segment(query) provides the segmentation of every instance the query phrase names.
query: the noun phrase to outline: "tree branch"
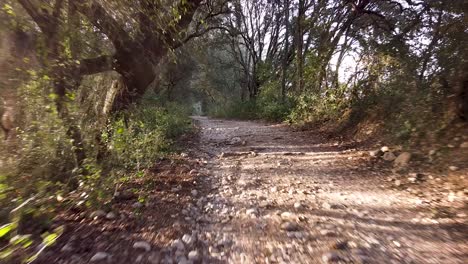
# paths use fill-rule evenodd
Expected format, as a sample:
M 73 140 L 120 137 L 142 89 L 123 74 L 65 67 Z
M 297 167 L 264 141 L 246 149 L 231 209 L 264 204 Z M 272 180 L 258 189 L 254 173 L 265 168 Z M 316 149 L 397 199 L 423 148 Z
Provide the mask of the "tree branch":
M 51 17 L 48 13 L 44 13 L 40 7 L 42 5 L 46 5 L 45 1 L 40 1 L 40 3 L 34 3 L 37 1 L 25 0 L 17 0 L 20 4 L 39 27 L 43 33 L 50 33 L 52 28 L 53 17 Z
M 180 16 L 180 18 L 175 25 L 169 28 L 168 32 L 164 34 L 164 41 L 172 48 L 177 48 L 183 43 L 179 40 L 177 40 L 177 34 L 183 33 L 187 28 L 192 21 L 194 15 L 200 4 L 202 0 L 181 0 L 177 6 L 177 10 L 180 12 L 184 12 Z
M 76 4 L 78 11 L 88 18 L 91 23 L 96 27 L 112 41 L 116 49 L 122 49 L 130 45 L 133 41 L 129 34 L 125 31 L 123 26 L 109 14 L 107 12 L 98 2 L 94 1 L 90 3 L 86 1 L 82 0 L 76 0 L 80 3 Z
M 114 59 L 112 55 L 105 55 L 94 58 L 84 59 L 80 61 L 78 68 L 78 71 L 81 76 L 95 74 L 107 71 L 110 71 L 114 69 Z

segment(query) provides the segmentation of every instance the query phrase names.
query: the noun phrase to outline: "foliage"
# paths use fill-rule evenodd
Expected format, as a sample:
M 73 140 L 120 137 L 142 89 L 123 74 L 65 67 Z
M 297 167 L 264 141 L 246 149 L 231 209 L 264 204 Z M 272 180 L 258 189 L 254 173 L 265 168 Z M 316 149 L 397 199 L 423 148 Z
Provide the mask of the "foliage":
M 114 119 L 110 126 L 110 133 L 104 133 L 103 137 L 108 143 L 110 150 L 112 162 L 119 168 L 119 165 L 123 167 L 122 169 L 139 171 L 140 169 L 149 167 L 162 155 L 169 152 L 172 142 L 184 133 L 190 128 L 190 122 L 184 110 L 173 104 L 166 108 L 155 106 L 142 105 L 125 113 Z

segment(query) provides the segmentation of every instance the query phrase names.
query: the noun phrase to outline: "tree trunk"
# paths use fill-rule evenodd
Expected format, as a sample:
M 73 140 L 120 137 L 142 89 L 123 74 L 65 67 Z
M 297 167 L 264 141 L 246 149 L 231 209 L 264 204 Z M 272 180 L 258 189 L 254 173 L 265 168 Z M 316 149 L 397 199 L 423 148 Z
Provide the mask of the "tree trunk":
M 126 109 L 133 104 L 137 103 L 142 97 L 148 88 L 157 77 L 155 70 L 156 66 L 147 58 L 138 53 L 124 52 L 126 53 L 118 53 L 115 57 L 117 61 L 116 71 L 121 74 L 125 88 L 116 95 L 113 106 L 112 111 L 117 112 Z
M 288 62 L 289 46 L 289 0 L 285 0 L 285 4 L 284 2 L 285 8 L 284 12 L 285 26 L 285 46 L 282 61 L 282 73 L 281 92 L 281 98 L 282 102 L 285 102 L 286 94 L 286 78 Z
M 305 15 L 305 0 L 300 0 L 299 5 L 297 21 L 296 28 L 296 39 L 297 37 L 296 46 L 296 78 L 297 92 L 302 93 L 304 88 L 304 84 L 303 73 L 304 69 L 303 52 L 303 36 L 304 32 L 303 27 Z

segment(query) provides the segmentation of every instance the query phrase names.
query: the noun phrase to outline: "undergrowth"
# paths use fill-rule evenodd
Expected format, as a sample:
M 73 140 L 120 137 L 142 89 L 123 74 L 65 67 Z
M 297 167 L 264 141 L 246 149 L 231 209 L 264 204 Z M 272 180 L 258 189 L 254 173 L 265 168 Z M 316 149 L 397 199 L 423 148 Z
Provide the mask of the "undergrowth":
M 50 90 L 48 77 L 33 73 L 30 81 L 19 88 L 19 106 L 21 110 L 16 139 L 10 144 L 1 144 L 2 161 L 0 169 L 0 260 L 30 262 L 36 257 L 38 240 L 45 246 L 51 245 L 61 233 L 60 229 L 52 230 L 50 223 L 56 211 L 77 206 L 84 208 L 97 208 L 105 206 L 111 199 L 116 187 L 123 183 L 144 175 L 146 170 L 152 167 L 158 159 L 169 154 L 174 150 L 173 143 L 182 135 L 191 129 L 191 122 L 188 116 L 189 112 L 187 108 L 174 104 L 158 104 L 149 99 L 137 106 L 109 117 L 104 121 L 80 119 L 79 103 L 74 95 L 70 95 L 69 107 L 72 111 L 73 119 L 82 129 L 84 137 L 84 147 L 87 157 L 83 166 L 79 169 L 73 155 L 73 145 L 66 132 L 66 127 L 57 114 L 53 101 L 54 95 Z

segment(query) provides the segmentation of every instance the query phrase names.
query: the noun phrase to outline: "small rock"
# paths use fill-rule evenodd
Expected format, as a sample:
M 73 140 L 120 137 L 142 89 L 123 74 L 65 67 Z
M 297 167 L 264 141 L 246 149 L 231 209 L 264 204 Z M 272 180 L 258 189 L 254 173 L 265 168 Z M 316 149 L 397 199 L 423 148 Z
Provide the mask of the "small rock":
M 300 202 L 296 202 L 295 204 L 294 202 L 294 208 L 297 209 L 302 209 L 303 207 L 303 206 Z
M 388 152 L 390 150 L 388 146 L 383 146 L 380 150 L 383 152 Z
M 243 142 L 240 137 L 234 137 L 230 140 L 229 144 L 234 145 L 242 145 Z
M 143 206 L 143 204 L 139 202 L 136 202 L 132 204 L 132 207 L 136 209 L 144 207 Z
M 397 188 L 398 187 L 401 185 L 401 181 L 399 180 L 395 180 L 394 184 Z
M 337 236 L 337 233 L 331 230 L 323 229 L 318 232 L 323 236 L 333 237 Z
M 194 251 L 190 251 L 188 254 L 188 259 L 195 262 L 196 261 L 200 258 L 199 252 L 196 250 L 192 250 Z
M 159 264 L 161 261 L 161 256 L 160 252 L 152 252 L 148 257 L 148 262 L 152 264 Z
M 330 210 L 331 209 L 335 210 L 342 209 L 346 208 L 346 206 L 337 204 L 329 204 L 328 202 L 324 202 L 322 205 L 322 208 L 326 210 Z
M 177 239 L 172 242 L 172 247 L 175 248 L 180 251 L 183 251 L 185 247 L 183 242 L 181 240 Z
M 142 249 L 146 251 L 147 252 L 149 252 L 151 250 L 151 246 L 148 242 L 142 241 L 138 241 L 133 244 L 133 248 L 136 249 Z
M 460 143 L 460 148 L 468 148 L 468 141 L 463 142 L 461 145 Z
M 393 152 L 387 151 L 389 152 L 385 152 L 382 158 L 387 161 L 392 161 L 396 159 L 396 157 Z
M 457 198 L 458 197 L 454 194 L 456 193 L 450 192 L 447 198 L 448 201 L 450 202 L 454 202 Z
M 430 155 L 428 156 L 432 156 L 436 154 L 437 152 L 437 150 L 430 150 L 428 154 Z
M 246 212 L 247 215 L 256 215 L 258 214 L 258 210 L 255 208 L 249 208 L 251 209 L 247 209 Z
M 344 250 L 348 248 L 349 247 L 348 242 L 349 241 L 336 241 L 333 245 L 332 247 L 335 249 L 340 250 Z
M 183 257 L 180 257 L 177 263 L 180 264 L 189 264 L 192 263 L 188 261 L 185 257 L 186 256 L 181 256 Z
M 400 168 L 408 166 L 410 160 L 412 156 L 411 153 L 407 152 L 402 152 L 394 161 L 394 166 Z
M 293 214 L 290 212 L 284 212 L 280 214 L 281 218 L 284 219 L 289 219 L 293 217 Z
M 277 192 L 278 190 L 279 189 L 275 186 L 271 188 L 270 191 L 271 192 Z
M 281 224 L 281 229 L 287 231 L 291 232 L 292 231 L 298 231 L 300 227 L 299 226 L 297 223 L 291 222 L 287 221 L 289 222 L 283 222 L 285 223 Z
M 121 190 L 123 191 L 118 191 L 114 193 L 114 195 L 113 199 L 117 201 L 123 201 L 130 200 L 136 197 L 136 194 L 134 192 L 127 190 Z
M 105 211 L 101 210 L 97 210 L 93 212 L 92 212 L 90 216 L 93 219 L 101 218 L 106 216 L 106 215 Z
M 334 252 L 329 252 L 322 255 L 322 261 L 325 263 L 330 263 L 337 262 L 341 260 L 341 258 L 338 253 Z
M 369 151 L 369 155 L 372 157 L 380 157 L 383 153 L 380 149 L 379 150 Z
M 109 256 L 109 254 L 105 252 L 97 252 L 90 260 L 90 262 L 95 262 L 104 260 L 108 258 Z
M 455 166 L 449 166 L 449 170 L 454 171 L 458 171 L 459 169 L 459 167 Z
M 182 237 L 182 240 L 185 244 L 190 245 L 191 245 L 195 242 L 196 238 L 192 235 L 186 234 Z
M 61 249 L 61 252 L 70 252 L 74 250 L 71 244 L 69 243 L 65 244 Z
M 192 190 L 191 193 L 193 196 L 197 196 L 198 195 L 198 191 L 196 190 Z
M 106 214 L 106 219 L 111 220 L 113 220 L 117 218 L 117 216 L 114 212 L 110 212 Z

